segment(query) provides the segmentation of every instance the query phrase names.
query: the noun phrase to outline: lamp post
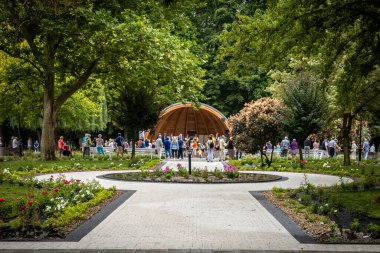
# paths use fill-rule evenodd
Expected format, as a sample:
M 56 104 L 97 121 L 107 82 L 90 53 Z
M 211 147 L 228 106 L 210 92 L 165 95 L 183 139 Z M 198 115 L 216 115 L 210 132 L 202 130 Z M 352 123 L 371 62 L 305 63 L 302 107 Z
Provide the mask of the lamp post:
M 191 175 L 191 162 L 192 150 L 190 147 L 188 150 L 188 157 L 189 171 L 189 175 Z

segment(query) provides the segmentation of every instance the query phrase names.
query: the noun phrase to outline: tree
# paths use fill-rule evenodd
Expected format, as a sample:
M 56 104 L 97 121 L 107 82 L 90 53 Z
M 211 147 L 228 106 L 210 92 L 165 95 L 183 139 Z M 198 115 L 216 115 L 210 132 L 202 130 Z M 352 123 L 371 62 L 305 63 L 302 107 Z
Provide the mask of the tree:
M 190 20 L 193 28 L 187 32 L 187 36 L 192 36 L 198 43 L 193 50 L 202 54 L 207 55 L 207 60 L 202 67 L 207 71 L 205 77 L 205 85 L 203 91 L 205 98 L 201 101 L 215 107 L 227 116 L 237 113 L 244 105 L 247 102 L 258 99 L 270 94 L 264 90 L 268 84 L 268 78 L 263 74 L 253 68 L 249 75 L 245 76 L 241 76 L 234 73 L 230 75 L 225 74 L 226 66 L 225 62 L 217 62 L 215 58 L 220 44 L 218 38 L 223 30 L 224 26 L 237 20 L 237 14 L 253 15 L 256 10 L 265 6 L 265 1 L 258 0 L 254 1 L 234 0 L 221 0 L 207 1 L 199 0 L 197 6 L 186 12 L 187 16 Z
M 227 28 L 222 36 L 223 42 L 220 52 L 221 59 L 229 58 L 229 71 L 244 72 L 253 64 L 267 70 L 272 68 L 281 69 L 287 68 L 289 59 L 295 55 L 319 59 L 323 64 L 320 73 L 323 80 L 330 92 L 335 92 L 335 102 L 339 109 L 343 123 L 344 155 L 344 164 L 349 165 L 349 135 L 353 120 L 357 114 L 365 109 L 363 98 L 372 100 L 379 96 L 379 76 L 373 78 L 380 61 L 379 26 L 380 2 L 368 0 L 356 1 L 345 1 L 335 0 L 322 2 L 317 0 L 305 1 L 287 0 L 289 1 L 271 1 L 266 11 L 257 11 L 253 17 L 240 16 L 238 20 Z
M 126 130 L 133 142 L 133 146 L 139 130 L 147 129 L 153 126 L 157 121 L 159 112 L 163 107 L 175 102 L 181 101 L 186 102 L 191 101 L 196 103 L 201 96 L 201 90 L 204 83 L 202 79 L 204 72 L 200 67 L 202 60 L 190 52 L 190 43 L 172 34 L 171 31 L 163 28 L 154 28 L 146 18 L 136 17 L 132 20 L 129 20 L 128 25 L 123 26 L 134 27 L 134 33 L 129 38 L 130 44 L 128 57 L 122 57 L 118 63 L 107 67 L 108 72 L 106 79 L 109 99 L 107 100 L 112 121 L 118 126 Z
M 230 124 L 234 127 L 232 134 L 237 146 L 242 150 L 253 153 L 258 148 L 261 156 L 262 166 L 264 166 L 263 156 L 265 158 L 265 163 L 269 166 L 271 165 L 273 156 L 273 148 L 269 159 L 264 149 L 267 142 L 271 140 L 274 145 L 282 130 L 283 115 L 280 110 L 285 106 L 280 100 L 269 98 L 262 98 L 246 104 L 242 110 L 238 114 L 231 116 L 228 120 Z

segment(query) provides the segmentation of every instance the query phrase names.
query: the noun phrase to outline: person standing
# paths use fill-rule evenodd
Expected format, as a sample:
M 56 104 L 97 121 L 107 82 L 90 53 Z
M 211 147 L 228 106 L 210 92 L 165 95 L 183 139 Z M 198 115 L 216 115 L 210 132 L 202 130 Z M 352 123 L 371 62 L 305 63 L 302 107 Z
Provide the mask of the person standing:
M 58 144 L 59 158 L 63 156 L 62 155 L 64 151 L 64 145 L 63 136 L 60 136 L 59 141 L 58 139 Z
M 155 144 L 157 150 L 157 154 L 160 161 L 162 157 L 162 153 L 163 143 L 161 134 L 159 134 Z
M 116 144 L 116 152 L 118 158 L 120 153 L 123 158 L 123 153 L 124 139 L 121 135 L 121 133 L 118 133 L 118 135 L 115 140 Z
M 318 159 L 319 145 L 319 143 L 317 139 L 315 139 L 313 143 L 313 158 L 314 160 Z
M 297 139 L 293 139 L 291 144 L 290 145 L 291 152 L 292 158 L 295 158 L 296 155 L 298 150 L 298 144 L 296 140 Z
M 32 139 L 33 138 L 29 137 L 27 143 L 27 149 L 30 150 L 31 150 L 33 145 L 32 144 Z
M 287 157 L 288 151 L 290 145 L 290 141 L 289 141 L 287 136 L 286 135 L 282 141 L 281 140 L 281 145 L 282 157 Z
M 36 142 L 35 140 L 33 147 L 34 145 L 34 151 L 37 152 L 39 151 L 39 143 L 37 139 Z
M 100 135 L 99 133 L 98 138 L 96 138 L 96 145 L 98 154 L 103 154 L 104 156 L 104 141 L 101 134 Z
M 234 159 L 234 145 L 233 141 L 231 137 L 228 137 L 227 146 L 228 154 L 230 158 L 230 159 Z
M 369 141 L 366 139 L 365 138 L 363 145 L 364 160 L 367 160 L 368 159 L 368 155 L 370 147 Z
M 337 145 L 335 140 L 333 139 L 335 138 L 331 138 L 331 139 L 328 144 L 329 150 L 329 154 L 330 158 L 334 157 L 335 153 L 335 149 Z
M 179 150 L 178 142 L 176 138 L 177 137 L 173 137 L 171 145 L 171 157 L 173 158 L 177 158 L 178 156 L 178 148 Z
M 170 137 L 166 137 L 165 141 L 164 142 L 165 154 L 165 158 L 171 158 L 171 142 L 169 138 Z
M 373 143 L 370 148 L 369 153 L 371 158 L 374 159 L 376 158 L 376 151 L 375 146 Z
M 12 142 L 12 148 L 13 148 L 15 152 L 17 152 L 18 146 L 18 139 L 17 141 L 18 138 L 17 137 L 13 137 Z
M 226 143 L 224 139 L 225 137 L 226 136 L 222 135 L 219 140 L 220 151 L 220 155 L 219 159 L 220 161 L 224 161 L 225 159 L 225 151 Z
M 210 135 L 208 140 L 206 144 L 207 150 L 207 159 L 206 157 L 207 162 L 213 162 L 213 157 L 214 147 L 215 147 L 212 135 Z
M 320 159 L 322 159 L 324 154 L 327 158 L 328 156 L 328 142 L 326 138 L 322 141 L 322 143 L 320 147 L 321 153 L 320 155 Z
M 305 158 L 309 158 L 310 154 L 311 141 L 309 137 L 308 136 L 304 142 L 304 146 Z
M 83 159 L 85 155 L 88 156 L 90 155 L 90 148 L 92 144 L 91 137 L 91 135 L 89 134 L 85 134 L 85 142 L 83 148 Z
M 179 137 L 178 144 L 178 157 L 176 158 L 181 159 L 183 159 L 184 143 L 185 144 L 182 138 L 183 137 Z M 181 134 L 180 136 L 182 136 Z
M 351 151 L 351 158 L 352 160 L 356 160 L 357 145 L 354 140 L 353 142 L 352 140 Z

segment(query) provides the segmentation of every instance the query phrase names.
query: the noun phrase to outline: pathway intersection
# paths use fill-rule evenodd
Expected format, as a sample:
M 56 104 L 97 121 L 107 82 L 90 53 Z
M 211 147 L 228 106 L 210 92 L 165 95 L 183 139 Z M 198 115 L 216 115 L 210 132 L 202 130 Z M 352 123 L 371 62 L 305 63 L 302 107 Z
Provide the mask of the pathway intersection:
M 22 249 L 36 250 L 49 249 L 71 250 L 86 249 L 112 249 L 147 250 L 154 249 L 167 251 L 179 249 L 186 250 L 221 250 L 232 251 L 243 250 L 288 251 L 351 252 L 378 252 L 379 248 L 374 245 L 338 245 L 304 244 L 298 242 L 249 192 L 268 190 L 274 187 L 297 187 L 306 179 L 302 173 L 272 172 L 261 172 L 259 173 L 277 174 L 289 179 L 285 180 L 265 183 L 235 184 L 188 184 L 131 182 L 115 181 L 96 177 L 105 174 L 117 171 L 96 171 L 94 172 L 82 172 L 64 173 L 67 178 L 86 180 L 99 180 L 102 185 L 106 187 L 116 186 L 117 189 L 128 190 L 137 190 L 134 194 L 84 237 L 79 242 L 0 242 L 0 251 Z M 307 174 L 307 178 L 311 183 L 319 185 L 331 185 L 339 182 L 339 178 L 334 176 L 311 174 Z M 201 161 L 193 161 L 193 167 L 213 169 L 223 167 L 222 163 L 218 162 L 208 163 Z M 178 161 L 169 161 L 162 166 L 175 168 Z M 50 174 L 39 176 L 40 179 L 50 178 Z M 183 166 L 187 166 L 187 162 L 182 162 Z

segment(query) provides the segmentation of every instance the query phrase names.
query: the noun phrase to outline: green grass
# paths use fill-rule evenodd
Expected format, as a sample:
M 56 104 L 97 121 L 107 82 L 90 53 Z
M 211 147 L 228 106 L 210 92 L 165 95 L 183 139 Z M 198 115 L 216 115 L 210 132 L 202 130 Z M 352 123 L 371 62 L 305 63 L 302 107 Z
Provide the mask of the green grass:
M 12 202 L 17 200 L 18 198 L 28 196 L 30 195 L 31 191 L 28 187 L 24 187 L 10 184 L 4 183 L 5 184 L 0 184 L 0 198 L 4 198 L 7 202 Z M 33 190 L 36 191 L 36 189 Z
M 380 189 L 376 189 L 374 190 L 354 192 L 345 192 L 333 193 L 339 200 L 341 204 L 345 207 L 351 212 L 355 212 L 359 211 L 367 213 L 368 217 L 378 219 L 380 219 Z

